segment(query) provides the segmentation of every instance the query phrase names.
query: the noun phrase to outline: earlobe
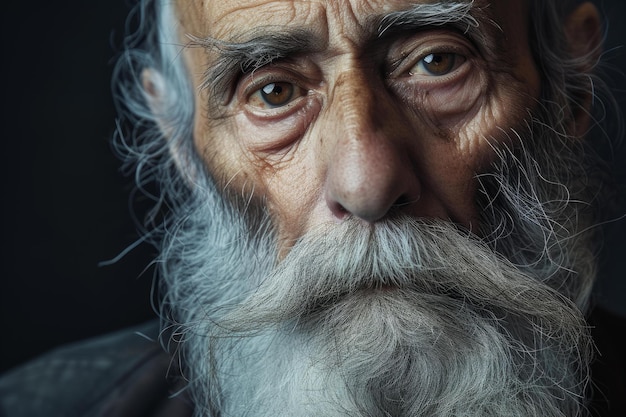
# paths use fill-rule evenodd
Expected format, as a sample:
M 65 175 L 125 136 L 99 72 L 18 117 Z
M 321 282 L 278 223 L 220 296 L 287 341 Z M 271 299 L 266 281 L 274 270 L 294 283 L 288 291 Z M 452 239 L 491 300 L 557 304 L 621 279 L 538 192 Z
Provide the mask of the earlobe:
M 600 58 L 602 50 L 602 25 L 599 13 L 595 5 L 590 2 L 585 2 L 573 9 L 565 20 L 565 34 L 571 56 L 575 59 L 578 64 L 578 71 L 584 74 L 591 74 Z M 574 111 L 575 125 L 573 129 L 575 134 L 579 137 L 583 137 L 587 133 L 590 123 L 590 111 L 593 98 L 592 95 L 592 86 L 590 85 L 584 96 L 576 97 Z

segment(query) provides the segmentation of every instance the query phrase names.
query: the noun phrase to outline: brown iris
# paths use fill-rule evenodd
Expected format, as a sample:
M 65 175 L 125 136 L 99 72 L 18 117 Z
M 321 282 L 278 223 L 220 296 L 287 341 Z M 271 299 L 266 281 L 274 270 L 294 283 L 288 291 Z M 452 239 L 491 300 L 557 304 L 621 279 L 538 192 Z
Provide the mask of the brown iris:
M 457 55 L 453 53 L 434 53 L 426 56 L 422 59 L 422 63 L 423 67 L 426 71 L 432 75 L 439 76 L 446 75 L 454 69 L 456 65 Z
M 264 86 L 261 90 L 261 95 L 264 102 L 273 107 L 276 107 L 286 105 L 291 99 L 294 93 L 294 88 L 293 84 L 284 82 L 279 82 L 275 83 L 271 83 Z

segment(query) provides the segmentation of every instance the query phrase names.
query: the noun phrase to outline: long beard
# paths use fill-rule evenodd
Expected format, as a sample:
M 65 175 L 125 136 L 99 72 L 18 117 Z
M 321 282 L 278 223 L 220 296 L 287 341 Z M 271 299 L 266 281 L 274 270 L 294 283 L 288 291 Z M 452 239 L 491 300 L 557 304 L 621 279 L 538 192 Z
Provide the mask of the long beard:
M 218 377 L 211 380 L 223 397 L 222 410 L 226 415 L 361 416 L 503 416 L 575 415 L 580 380 L 581 346 L 585 347 L 584 323 L 576 308 L 556 291 L 521 272 L 473 238 L 442 222 L 425 223 L 407 217 L 367 227 L 349 222 L 307 235 L 241 304 L 223 310 L 204 348 L 210 348 Z
M 581 415 L 591 345 L 582 316 L 573 301 L 585 305 L 588 285 L 571 284 L 592 278 L 577 278 L 572 266 L 559 261 L 576 257 L 579 264 L 590 263 L 588 250 L 581 249 L 581 237 L 558 247 L 565 255 L 555 256 L 544 248 L 553 248 L 548 239 L 562 240 L 558 235 L 548 237 L 541 223 L 559 220 L 533 218 L 525 225 L 515 224 L 507 235 L 481 240 L 446 222 L 397 217 L 367 227 L 355 220 L 321 227 L 300 238 L 284 260 L 275 265 L 274 243 L 269 232 L 250 233 L 248 218 L 219 199 L 208 183 L 207 192 L 168 240 L 172 243 L 164 252 L 164 311 L 177 326 L 175 333 L 181 340 L 185 372 L 198 416 L 568 416 Z M 509 207 L 487 212 L 505 214 L 507 219 L 529 218 L 528 209 L 519 207 L 514 214 Z M 503 172 L 493 181 L 501 186 L 511 172 Z M 269 225 L 268 218 L 256 219 L 254 225 Z M 511 253 L 502 257 L 500 248 L 508 248 Z M 527 194 L 538 196 L 533 184 Z M 544 240 L 527 245 L 538 235 Z

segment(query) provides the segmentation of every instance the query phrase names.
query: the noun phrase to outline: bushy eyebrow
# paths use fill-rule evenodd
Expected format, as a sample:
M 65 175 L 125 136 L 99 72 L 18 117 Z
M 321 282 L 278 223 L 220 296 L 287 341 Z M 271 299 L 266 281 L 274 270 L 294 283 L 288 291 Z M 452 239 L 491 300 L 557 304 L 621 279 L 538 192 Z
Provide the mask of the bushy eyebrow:
M 205 73 L 201 88 L 209 88 L 214 95 L 227 90 L 227 86 L 231 84 L 234 78 L 243 73 L 250 73 L 275 61 L 297 55 L 309 53 L 322 48 L 311 33 L 301 29 L 293 29 L 281 27 L 264 27 L 256 30 L 253 34 L 246 36 L 247 40 L 242 42 L 218 40 L 211 38 L 201 38 L 191 37 L 192 43 L 217 52 L 217 58 L 211 65 Z
M 377 29 L 377 36 L 381 38 L 392 35 L 399 32 L 401 33 L 419 30 L 426 28 L 439 27 L 452 27 L 461 32 L 476 37 L 480 37 L 481 33 L 479 29 L 480 25 L 474 14 L 482 14 L 480 10 L 473 1 L 453 2 L 445 2 L 441 2 L 426 4 L 417 4 L 406 10 L 391 12 L 380 19 Z

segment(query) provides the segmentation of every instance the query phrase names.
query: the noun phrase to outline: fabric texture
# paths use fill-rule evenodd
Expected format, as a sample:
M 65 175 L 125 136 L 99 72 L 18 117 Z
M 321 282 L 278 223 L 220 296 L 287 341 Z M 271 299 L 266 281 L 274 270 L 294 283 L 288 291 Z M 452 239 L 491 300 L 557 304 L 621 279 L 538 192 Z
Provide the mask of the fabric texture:
M 192 416 L 192 409 L 182 392 L 176 396 L 176 386 L 180 379 L 169 355 L 164 352 L 157 340 L 159 325 L 156 320 L 140 326 L 56 349 L 3 375 L 0 379 L 0 415 L 10 417 L 184 417 Z

